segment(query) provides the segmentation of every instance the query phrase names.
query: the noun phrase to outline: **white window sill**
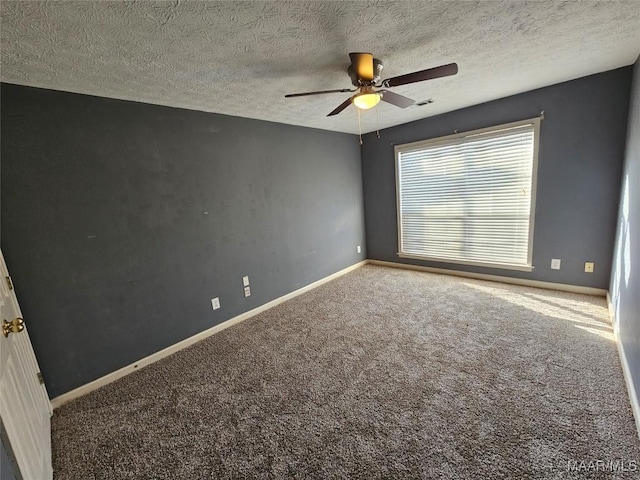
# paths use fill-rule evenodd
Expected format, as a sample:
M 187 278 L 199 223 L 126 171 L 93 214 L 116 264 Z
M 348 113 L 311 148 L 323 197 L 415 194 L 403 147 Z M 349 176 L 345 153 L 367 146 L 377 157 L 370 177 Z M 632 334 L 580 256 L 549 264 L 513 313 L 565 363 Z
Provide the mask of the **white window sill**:
M 444 263 L 466 265 L 476 266 L 508 270 L 522 271 L 529 272 L 533 271 L 534 267 L 533 265 L 503 264 L 486 262 L 466 261 L 457 259 L 443 258 L 430 257 L 413 254 L 397 253 L 398 257 L 404 258 Z

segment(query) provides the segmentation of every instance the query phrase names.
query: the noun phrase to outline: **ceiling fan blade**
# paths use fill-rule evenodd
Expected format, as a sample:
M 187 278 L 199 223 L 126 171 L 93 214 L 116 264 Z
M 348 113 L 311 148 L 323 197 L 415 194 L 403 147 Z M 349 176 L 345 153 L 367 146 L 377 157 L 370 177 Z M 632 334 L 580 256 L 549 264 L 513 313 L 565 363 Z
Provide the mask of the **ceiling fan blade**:
M 387 87 L 388 88 L 437 78 L 454 75 L 458 72 L 458 67 L 456 63 L 452 63 L 445 65 L 394 77 L 387 79 L 382 82 L 382 86 Z
M 304 96 L 323 94 L 334 93 L 340 93 L 353 92 L 357 90 L 358 89 L 337 89 L 333 90 L 317 91 L 310 92 L 290 94 L 285 95 L 285 98 L 299 97 Z
M 341 112 L 351 104 L 352 102 L 353 97 L 351 97 L 345 101 L 335 109 L 326 116 L 331 116 L 339 114 Z
M 383 94 L 381 100 L 394 105 L 401 108 L 406 108 L 416 103 L 415 101 L 409 98 L 395 93 L 387 90 L 381 90 L 380 92 Z
M 374 72 L 373 55 L 370 53 L 365 53 L 357 52 L 355 53 L 349 53 L 353 68 L 358 78 L 364 81 L 372 81 L 374 78 Z

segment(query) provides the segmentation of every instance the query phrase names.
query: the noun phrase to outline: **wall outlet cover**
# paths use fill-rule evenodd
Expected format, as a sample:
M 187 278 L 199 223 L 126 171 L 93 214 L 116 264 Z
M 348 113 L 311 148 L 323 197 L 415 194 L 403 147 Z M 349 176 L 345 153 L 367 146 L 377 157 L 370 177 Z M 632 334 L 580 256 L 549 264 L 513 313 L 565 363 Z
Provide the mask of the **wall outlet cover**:
M 244 276 L 243 279 L 243 286 L 249 286 L 249 278 L 248 276 Z
M 594 262 L 585 262 L 585 267 L 584 271 L 587 273 L 593 273 L 594 271 Z
M 219 297 L 214 297 L 216 298 L 211 299 L 212 309 L 215 310 L 219 309 L 220 307 L 220 302 Z
M 357 253 L 361 253 L 361 247 L 359 244 L 357 247 Z
M 561 264 L 561 259 L 552 259 L 551 262 L 551 269 L 560 270 Z
M 249 297 L 251 294 L 250 288 L 251 287 L 248 286 L 244 287 L 244 295 L 245 297 Z

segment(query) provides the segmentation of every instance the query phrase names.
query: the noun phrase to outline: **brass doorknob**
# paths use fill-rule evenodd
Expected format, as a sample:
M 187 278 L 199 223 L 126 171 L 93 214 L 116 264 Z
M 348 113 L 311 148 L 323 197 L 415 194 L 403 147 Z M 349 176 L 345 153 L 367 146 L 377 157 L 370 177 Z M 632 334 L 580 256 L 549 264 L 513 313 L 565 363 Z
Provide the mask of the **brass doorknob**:
M 5 319 L 2 326 L 3 335 L 7 338 L 10 333 L 18 333 L 24 330 L 24 322 L 22 318 L 16 318 L 10 322 Z

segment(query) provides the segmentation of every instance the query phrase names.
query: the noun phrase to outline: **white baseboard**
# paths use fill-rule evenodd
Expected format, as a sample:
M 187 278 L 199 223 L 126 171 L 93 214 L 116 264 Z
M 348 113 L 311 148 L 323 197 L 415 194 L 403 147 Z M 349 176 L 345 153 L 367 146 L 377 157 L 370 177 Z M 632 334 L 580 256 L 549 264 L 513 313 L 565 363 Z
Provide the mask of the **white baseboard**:
M 616 318 L 615 312 L 615 308 L 611 297 L 610 292 L 607 292 L 606 297 L 607 304 L 609 316 L 613 327 L 615 341 L 618 342 L 619 325 Z
M 577 293 L 601 296 L 606 296 L 607 290 L 590 287 L 579 286 L 518 278 L 478 273 L 447 269 L 392 262 L 376 260 L 369 260 L 369 264 L 405 269 L 457 276 L 476 279 L 485 280 L 518 285 Z
M 638 435 L 640 439 L 640 404 L 636 391 L 637 393 L 631 374 L 630 369 L 622 343 L 619 337 L 619 326 L 614 307 L 610 294 L 607 292 L 607 302 L 611 321 L 614 328 L 614 336 L 617 346 L 624 377 L 636 425 Z
M 368 260 L 364 260 L 308 285 L 237 316 L 159 351 L 86 384 L 52 399 L 51 404 L 54 409 L 77 398 L 87 394 L 103 386 L 113 382 L 141 368 L 151 364 L 209 337 L 223 330 L 250 318 L 277 305 L 313 289 L 360 267 L 368 263 Z
M 625 381 L 627 388 L 636 425 L 638 436 L 640 439 L 640 404 L 633 381 L 630 370 L 622 342 L 618 340 L 617 342 L 619 354 L 622 366 Z

